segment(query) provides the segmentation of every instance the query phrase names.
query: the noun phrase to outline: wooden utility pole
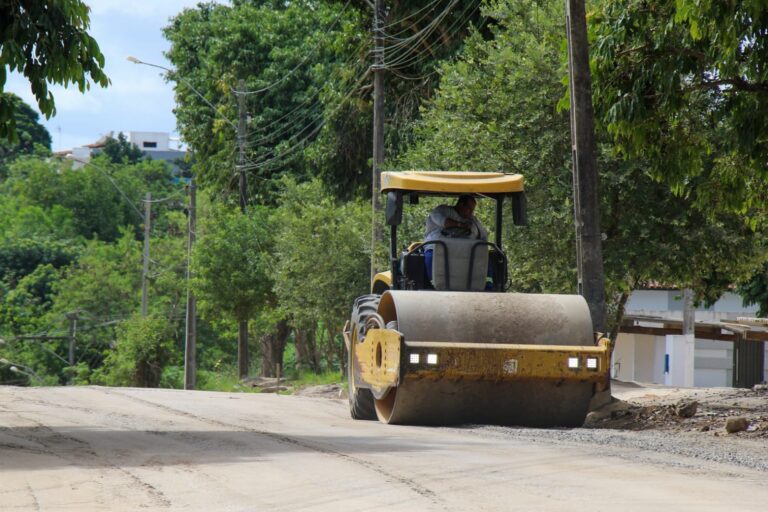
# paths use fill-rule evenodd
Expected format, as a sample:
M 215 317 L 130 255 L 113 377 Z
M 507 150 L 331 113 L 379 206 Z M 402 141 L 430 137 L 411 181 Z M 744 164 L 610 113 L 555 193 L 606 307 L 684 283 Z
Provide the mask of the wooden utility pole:
M 595 331 L 606 333 L 606 327 L 605 296 L 601 233 L 599 220 L 598 179 L 594 151 L 593 114 L 585 6 L 585 0 L 566 0 L 566 21 L 570 78 L 570 101 L 573 171 L 574 204 L 578 278 L 578 293 L 584 296 L 589 306 Z
M 77 326 L 78 316 L 77 312 L 73 312 L 66 315 L 69 321 L 69 334 L 68 338 L 69 342 L 68 359 L 68 363 L 70 367 L 75 367 L 75 352 L 76 344 Z M 73 382 L 73 374 L 71 374 L 68 382 L 70 386 Z
M 247 115 L 245 101 L 245 81 L 241 79 L 238 82 L 238 116 L 239 120 L 238 125 L 238 142 L 239 154 L 238 161 L 240 181 L 240 205 L 242 214 L 246 215 L 247 195 L 247 187 L 245 171 L 245 147 Z M 238 374 L 240 378 L 247 377 L 249 366 L 248 339 L 248 320 L 239 321 L 238 338 Z
M 184 389 L 191 390 L 196 389 L 196 299 L 190 287 L 191 271 L 190 263 L 191 259 L 193 245 L 196 237 L 196 185 L 193 177 L 190 181 L 189 188 L 188 233 L 188 259 L 186 280 L 187 280 L 186 330 L 185 335 L 185 362 Z
M 382 234 L 380 226 L 381 212 L 380 193 L 381 167 L 384 161 L 384 96 L 385 84 L 383 22 L 385 16 L 384 5 L 384 0 L 375 0 L 374 11 L 374 23 L 373 27 L 375 48 L 374 53 L 374 63 L 372 67 L 374 79 L 373 136 L 372 196 L 372 235 L 370 276 L 372 281 L 376 272 L 375 265 L 375 248 L 382 239 Z
M 238 157 L 240 206 L 242 212 L 245 214 L 247 202 L 247 185 L 245 169 L 245 147 L 246 131 L 247 115 L 245 101 L 245 81 L 241 78 L 238 82 L 238 92 L 237 96 L 238 102 L 238 145 L 239 153 Z
M 151 192 L 146 193 L 144 212 L 144 233 L 143 256 L 142 287 L 142 292 L 141 313 L 144 318 L 148 313 L 148 290 L 149 274 L 150 252 L 151 211 Z

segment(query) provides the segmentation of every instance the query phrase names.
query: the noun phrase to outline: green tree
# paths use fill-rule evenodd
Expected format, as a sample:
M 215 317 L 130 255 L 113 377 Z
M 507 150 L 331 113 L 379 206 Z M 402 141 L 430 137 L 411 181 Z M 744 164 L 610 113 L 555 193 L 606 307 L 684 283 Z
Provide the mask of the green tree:
M 41 265 L 50 265 L 55 268 L 65 267 L 75 261 L 79 252 L 79 247 L 71 242 L 28 238 L 26 239 L 6 239 L 0 246 L 0 279 L 14 287 L 17 281 L 32 273 Z
M 768 65 L 768 44 L 764 35 L 768 27 L 768 6 L 763 2 L 725 2 L 714 0 L 665 0 L 657 2 L 602 0 L 596 3 L 591 22 L 597 115 L 606 125 L 620 154 L 630 159 L 639 157 L 646 161 L 653 177 L 670 185 L 677 195 L 691 197 L 702 210 L 709 211 L 725 208 L 750 216 L 754 226 L 765 219 L 768 182 L 768 81 L 765 70 Z
M 182 134 L 194 150 L 198 161 L 198 176 L 203 185 L 213 184 L 219 189 L 231 188 L 229 173 L 221 170 L 233 168 L 238 154 L 231 152 L 236 139 L 237 97 L 238 79 L 245 81 L 247 111 L 250 115 L 247 147 L 248 173 L 258 178 L 249 195 L 261 202 L 272 200 L 277 187 L 273 178 L 285 173 L 301 175 L 306 172 L 301 163 L 302 147 L 315 138 L 323 123 L 321 89 L 335 67 L 339 50 L 345 43 L 343 34 L 355 30 L 349 9 L 344 16 L 338 3 L 302 0 L 277 6 L 274 2 L 237 2 L 233 5 L 203 4 L 180 13 L 164 31 L 172 46 L 168 55 L 177 70 L 169 78 L 180 78 L 176 86 L 177 116 Z M 189 82 L 215 107 L 215 111 L 189 87 Z
M 45 127 L 39 123 L 39 115 L 16 95 L 9 93 L 0 93 L 3 97 L 7 97 L 9 102 L 12 106 L 17 133 L 17 142 L 11 142 L 0 138 L 0 181 L 5 179 L 7 171 L 7 165 L 20 155 L 45 154 L 51 151 L 51 136 Z
M 517 171 L 525 175 L 529 201 L 529 228 L 512 228 L 506 237 L 513 289 L 535 292 L 573 292 L 575 288 L 575 255 L 572 217 L 569 122 L 567 113 L 556 108 L 565 93 L 562 77 L 566 74 L 564 58 L 563 5 L 559 1 L 507 0 L 490 3 L 487 14 L 497 20 L 493 39 L 486 41 L 477 35 L 471 36 L 459 61 L 444 66 L 442 83 L 417 132 L 420 142 L 403 158 L 403 167 Z M 629 292 L 654 280 L 695 289 L 700 300 L 715 300 L 730 284 L 743 278 L 766 255 L 764 246 L 741 217 L 716 208 L 704 213 L 694 208 L 694 198 L 674 196 L 667 187 L 653 180 L 652 166 L 641 157 L 628 162 L 613 156 L 613 147 L 598 126 L 601 211 L 601 226 L 605 233 L 604 252 L 606 278 L 615 324 L 619 321 Z
M 142 202 L 147 191 L 151 192 L 156 199 L 165 198 L 181 192 L 180 186 L 172 184 L 170 167 L 163 161 L 141 161 L 132 165 L 127 163 L 111 164 L 104 156 L 99 158 L 79 169 L 73 169 L 68 162 L 42 160 L 33 158 L 20 159 L 10 166 L 8 179 L 0 187 L 0 191 L 19 198 L 22 205 L 36 206 L 51 212 L 62 209 L 70 211 L 76 233 L 88 239 L 95 237 L 105 241 L 113 241 L 120 236 L 120 229 L 124 226 L 132 226 L 138 237 L 142 231 L 143 213 Z M 178 201 L 158 203 L 154 208 L 156 215 L 178 207 Z
M 248 324 L 260 310 L 272 310 L 276 304 L 272 288 L 272 267 L 273 263 L 272 248 L 274 233 L 268 217 L 268 210 L 262 207 L 252 209 L 247 216 L 226 207 L 215 207 L 200 225 L 200 235 L 194 247 L 193 262 L 194 290 L 199 301 L 201 314 L 206 318 L 215 319 L 223 316 L 237 322 L 239 329 L 238 346 L 247 346 Z M 240 368 L 240 377 L 244 377 L 246 369 Z
M 298 327 L 320 323 L 325 331 L 325 349 L 323 355 L 329 365 L 342 364 L 344 347 L 341 338 L 341 331 L 355 297 L 365 294 L 369 286 L 369 232 L 370 205 L 361 201 L 340 203 L 325 192 L 320 181 L 316 180 L 302 184 L 286 178 L 281 196 L 281 205 L 275 213 L 274 224 L 279 227 L 275 248 L 275 290 L 282 306 Z
M 110 82 L 103 70 L 105 61 L 97 43 L 87 32 L 90 24 L 89 7 L 80 0 L 18 0 L 0 4 L 0 48 L 0 93 L 4 88 L 8 72 L 18 71 L 28 79 L 41 112 L 48 118 L 55 114 L 55 102 L 52 94 L 48 89 L 48 84 L 52 83 L 65 85 L 76 84 L 81 93 L 90 88 L 91 81 L 105 88 Z M 0 137 L 16 140 L 15 104 L 11 97 L 3 94 L 0 98 Z
M 135 164 L 145 157 L 144 153 L 135 144 L 128 142 L 127 138 L 121 131 L 116 138 L 108 137 L 102 151 L 109 161 L 114 164 L 126 163 L 129 164 Z
M 38 332 L 45 327 L 45 318 L 52 305 L 54 297 L 54 288 L 59 278 L 57 270 L 51 263 L 39 264 L 30 272 L 19 279 L 15 287 L 0 296 L 0 325 L 3 331 L 15 334 Z
M 144 317 L 135 314 L 118 326 L 115 348 L 108 353 L 101 368 L 93 376 L 93 381 L 113 386 L 158 387 L 164 368 L 179 354 L 174 349 L 173 336 L 165 319 L 153 316 Z
M 755 304 L 759 305 L 757 315 L 761 317 L 768 317 L 768 262 L 764 266 L 753 274 L 747 281 L 740 285 L 737 291 L 743 297 L 744 305 Z

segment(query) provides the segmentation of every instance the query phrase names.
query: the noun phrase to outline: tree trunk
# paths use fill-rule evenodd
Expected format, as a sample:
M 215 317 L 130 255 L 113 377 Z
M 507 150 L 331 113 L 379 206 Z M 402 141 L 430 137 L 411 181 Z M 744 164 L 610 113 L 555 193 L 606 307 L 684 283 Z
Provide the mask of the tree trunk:
M 241 379 L 248 377 L 249 367 L 248 344 L 248 320 L 239 321 L 238 348 L 238 374 Z
M 626 304 L 628 300 L 629 296 L 629 292 L 622 292 L 616 308 L 613 327 L 610 334 L 610 341 L 614 347 L 618 336 L 625 311 Z
M 283 360 L 284 350 L 291 330 L 287 321 L 283 320 L 278 322 L 273 331 L 261 337 L 262 355 L 262 377 L 276 377 L 276 365 L 283 366 Z
M 299 363 L 303 366 L 308 367 L 312 372 L 317 373 L 320 371 L 319 358 L 316 345 L 315 327 L 314 323 L 304 325 L 296 329 L 295 344 Z
M 341 346 L 337 345 L 336 340 L 336 335 L 340 329 L 334 327 L 334 324 L 330 321 L 326 321 L 324 322 L 328 338 L 328 342 L 326 348 L 326 356 L 329 367 L 332 367 L 333 360 L 334 358 L 339 361 L 339 365 L 342 371 L 342 375 L 346 375 L 344 351 L 343 342 Z

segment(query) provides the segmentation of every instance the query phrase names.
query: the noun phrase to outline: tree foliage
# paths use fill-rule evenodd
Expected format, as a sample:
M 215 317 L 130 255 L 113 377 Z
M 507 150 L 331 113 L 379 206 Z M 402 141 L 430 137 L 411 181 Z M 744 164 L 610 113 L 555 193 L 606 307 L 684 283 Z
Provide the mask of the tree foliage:
M 47 86 L 52 83 L 67 86 L 74 83 L 81 93 L 90 88 L 91 81 L 105 88 L 110 82 L 103 70 L 105 61 L 97 43 L 88 33 L 90 23 L 88 6 L 80 0 L 17 0 L 0 4 L 0 76 L 0 92 L 3 91 L 8 72 L 18 71 L 28 79 L 40 110 L 48 119 L 56 113 L 54 98 Z M 10 96 L 2 94 L 0 98 L 0 137 L 16 141 L 16 125 L 14 113 L 17 105 Z
M 141 149 L 133 143 L 128 142 L 127 138 L 121 131 L 116 138 L 112 137 L 108 137 L 102 152 L 111 163 L 116 164 L 124 163 L 129 164 L 135 164 L 142 160 L 145 156 Z
M 359 201 L 341 203 L 327 194 L 319 180 L 300 184 L 286 178 L 280 198 L 281 206 L 276 210 L 273 224 L 279 228 L 275 246 L 275 290 L 281 305 L 290 315 L 296 326 L 321 323 L 326 333 L 327 351 L 342 360 L 340 329 L 348 315 L 354 298 L 365 293 L 369 286 L 369 229 L 370 205 Z
M 486 41 L 476 35 L 470 37 L 459 61 L 443 66 L 443 80 L 417 131 L 419 142 L 404 156 L 403 167 L 516 171 L 524 174 L 529 198 L 529 227 L 510 229 L 506 253 L 510 256 L 513 288 L 533 292 L 574 292 L 575 282 L 575 253 L 572 217 L 569 122 L 567 113 L 556 108 L 566 91 L 561 79 L 565 74 L 562 3 L 516 0 L 493 2 L 488 13 L 499 21 L 492 40 Z M 653 180 L 653 166 L 645 159 L 626 160 L 615 158 L 605 133 L 598 130 L 601 210 L 601 226 L 605 234 L 604 251 L 606 278 L 615 311 L 630 291 L 658 280 L 671 285 L 694 287 L 700 300 L 713 301 L 732 283 L 744 277 L 764 256 L 764 247 L 740 217 L 716 207 L 704 213 L 693 208 L 693 198 L 674 196 L 666 186 Z
M 254 208 L 249 216 L 226 207 L 216 207 L 200 228 L 201 235 L 194 246 L 193 269 L 195 292 L 200 301 L 201 313 L 213 316 L 226 315 L 239 322 L 249 320 L 256 313 L 257 309 L 275 303 L 272 291 L 272 271 L 273 259 L 271 253 L 274 234 L 268 219 L 268 211 L 263 208 Z
M 768 28 L 768 6 L 763 2 L 725 2 L 714 0 L 666 0 L 654 2 L 602 0 L 598 2 L 591 19 L 596 106 L 599 118 L 604 122 L 618 151 L 628 158 L 643 158 L 654 177 L 669 184 L 678 195 L 689 197 L 702 209 L 725 208 L 750 216 L 754 226 L 765 216 L 768 182 L 768 79 L 765 69 L 768 62 L 768 46 L 765 35 Z
M 102 366 L 94 377 L 94 381 L 113 386 L 158 387 L 165 367 L 172 361 L 175 352 L 172 334 L 169 330 L 169 325 L 163 318 L 154 316 L 142 317 L 136 314 L 118 326 L 115 349 L 109 352 Z
M 17 137 L 15 142 L 0 139 L 0 182 L 5 178 L 8 164 L 21 155 L 45 154 L 51 150 L 51 136 L 45 127 L 39 123 L 39 115 L 16 95 L 9 93 L 0 93 L 8 102 L 13 110 L 14 121 L 16 127 Z

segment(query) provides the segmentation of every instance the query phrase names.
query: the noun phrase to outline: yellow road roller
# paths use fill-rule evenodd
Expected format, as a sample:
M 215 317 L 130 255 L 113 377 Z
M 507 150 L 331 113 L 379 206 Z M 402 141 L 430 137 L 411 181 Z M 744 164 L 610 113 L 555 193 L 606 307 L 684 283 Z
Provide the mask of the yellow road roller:
M 348 356 L 348 381 L 350 413 L 353 418 L 395 424 L 427 425 L 486 424 L 545 427 L 558 426 L 573 427 L 582 425 L 593 396 L 609 386 L 610 340 L 593 330 L 588 305 L 580 295 L 507 293 L 507 258 L 502 249 L 502 222 L 508 209 L 515 225 L 526 224 L 526 207 L 522 175 L 501 173 L 411 171 L 382 173 L 382 193 L 386 194 L 386 223 L 390 229 L 390 269 L 375 276 L 370 294 L 357 298 L 343 332 Z M 413 243 L 403 250 L 398 250 L 397 230 L 403 219 L 403 203 L 417 204 L 421 196 L 459 197 L 466 195 L 495 201 L 494 241 L 462 236 L 447 232 L 435 239 Z

